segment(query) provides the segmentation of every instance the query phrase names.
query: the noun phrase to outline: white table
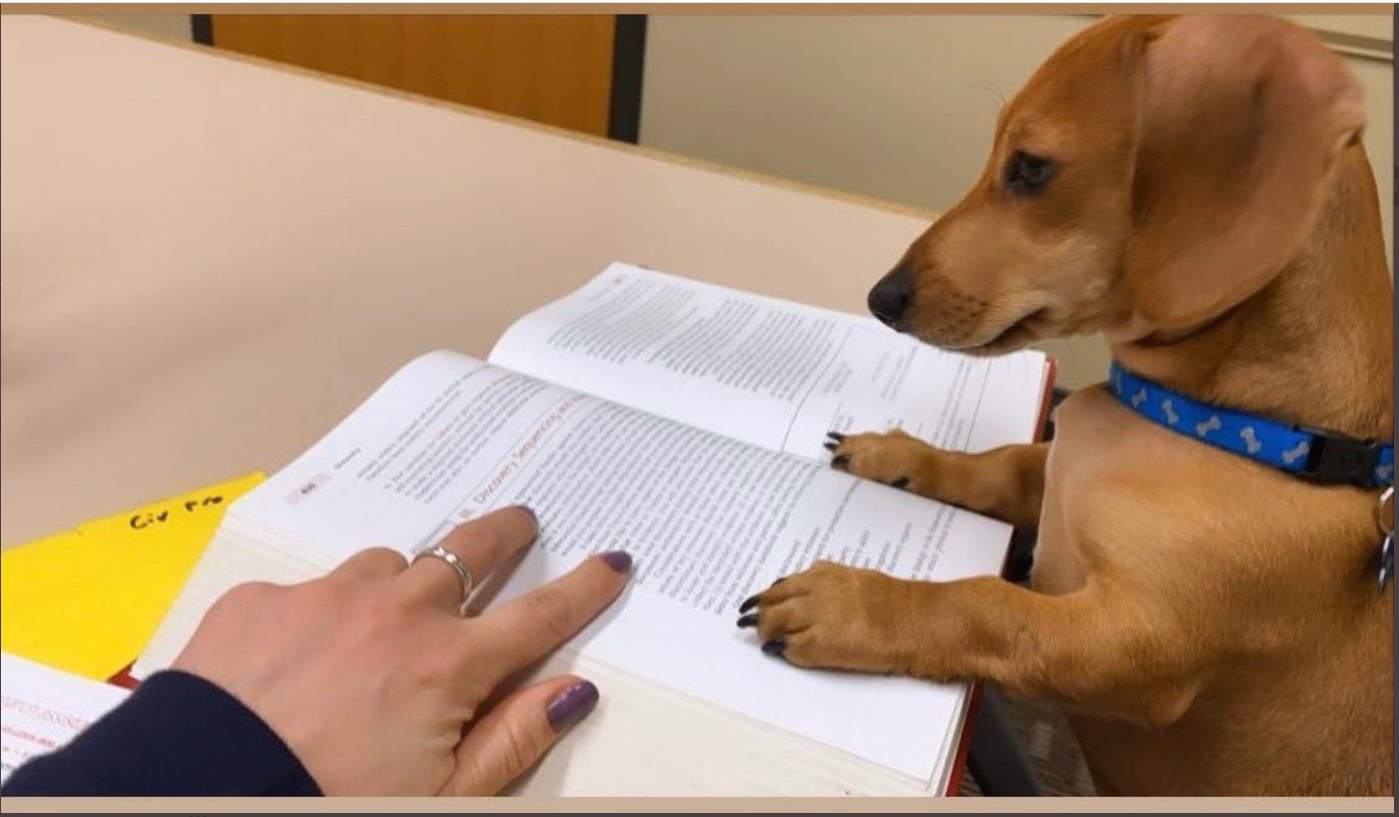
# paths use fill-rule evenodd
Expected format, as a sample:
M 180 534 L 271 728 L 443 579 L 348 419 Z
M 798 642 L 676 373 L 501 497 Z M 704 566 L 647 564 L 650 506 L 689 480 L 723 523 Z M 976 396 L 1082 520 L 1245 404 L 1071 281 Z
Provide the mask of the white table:
M 927 225 L 931 215 L 768 181 L 627 146 L 261 63 L 194 46 L 171 45 L 53 18 L 6 15 L 0 52 L 3 101 L 0 194 L 3 341 L 0 374 L 3 544 L 16 544 L 106 513 L 258 469 L 275 469 L 309 445 L 401 363 L 438 346 L 483 356 L 511 320 L 579 285 L 614 260 L 626 260 L 720 284 L 860 312 L 867 289 Z

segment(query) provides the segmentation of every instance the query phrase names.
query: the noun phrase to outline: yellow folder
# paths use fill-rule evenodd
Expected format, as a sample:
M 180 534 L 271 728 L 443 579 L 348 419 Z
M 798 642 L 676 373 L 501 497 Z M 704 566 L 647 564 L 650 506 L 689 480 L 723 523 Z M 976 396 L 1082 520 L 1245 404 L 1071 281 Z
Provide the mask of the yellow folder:
M 265 479 L 259 472 L 238 479 L 194 491 L 121 514 L 89 522 L 75 529 L 0 553 L 0 644 L 4 651 L 89 678 L 106 680 L 124 668 L 141 652 L 215 532 L 229 503 Z

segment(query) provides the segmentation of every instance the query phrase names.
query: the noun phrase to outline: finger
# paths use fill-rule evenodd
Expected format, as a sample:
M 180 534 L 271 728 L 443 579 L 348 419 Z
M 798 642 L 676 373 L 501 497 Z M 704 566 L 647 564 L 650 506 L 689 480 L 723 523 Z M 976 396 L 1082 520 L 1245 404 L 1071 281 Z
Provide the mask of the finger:
M 473 649 L 479 649 L 485 662 L 499 677 L 503 677 L 535 661 L 572 636 L 614 600 L 625 586 L 631 565 L 631 557 L 624 552 L 614 551 L 589 558 L 569 573 L 475 619 L 471 624 L 474 632 Z
M 497 510 L 454 528 L 438 544 L 462 561 L 470 573 L 474 587 L 478 586 L 488 574 L 534 541 L 538 533 L 536 517 L 532 511 L 522 506 L 514 506 Z M 440 558 L 426 557 L 416 559 L 400 579 L 407 593 L 456 612 L 464 600 L 461 578 L 453 567 Z
M 595 684 L 572 676 L 562 676 L 543 681 L 516 691 L 506 697 L 472 727 L 456 748 L 456 769 L 440 793 L 446 796 L 492 796 L 532 766 L 574 725 L 595 708 L 599 695 Z
M 388 548 L 379 547 L 366 549 L 351 556 L 328 574 L 327 578 L 350 580 L 350 581 L 384 579 L 397 575 L 406 569 L 408 562 L 404 555 L 398 551 Z

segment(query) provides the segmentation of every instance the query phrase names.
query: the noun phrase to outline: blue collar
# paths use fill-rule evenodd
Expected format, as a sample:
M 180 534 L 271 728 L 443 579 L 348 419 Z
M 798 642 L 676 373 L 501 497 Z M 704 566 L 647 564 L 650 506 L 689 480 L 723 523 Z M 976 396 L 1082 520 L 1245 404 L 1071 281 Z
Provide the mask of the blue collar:
M 1360 441 L 1331 432 L 1301 427 L 1201 402 L 1133 374 L 1114 361 L 1110 370 L 1109 387 L 1123 405 L 1149 420 L 1179 433 L 1297 476 L 1325 483 L 1347 483 L 1364 488 L 1376 488 L 1391 484 L 1394 470 L 1394 446 L 1373 441 Z

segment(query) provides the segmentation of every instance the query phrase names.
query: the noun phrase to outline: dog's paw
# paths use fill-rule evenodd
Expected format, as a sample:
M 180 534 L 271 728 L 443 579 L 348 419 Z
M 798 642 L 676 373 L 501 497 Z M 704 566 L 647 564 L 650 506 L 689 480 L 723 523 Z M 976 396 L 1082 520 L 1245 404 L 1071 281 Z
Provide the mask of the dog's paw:
M 938 452 L 928 444 L 897 428 L 884 433 L 843 434 L 829 431 L 825 448 L 832 453 L 831 466 L 855 475 L 921 494 L 927 495 L 934 483 L 934 460 Z
M 804 572 L 781 579 L 741 604 L 738 626 L 756 628 L 765 653 L 781 657 L 798 666 L 907 674 L 912 657 L 904 645 L 909 639 L 901 628 L 907 625 L 908 582 L 874 571 L 849 567 L 822 560 Z

